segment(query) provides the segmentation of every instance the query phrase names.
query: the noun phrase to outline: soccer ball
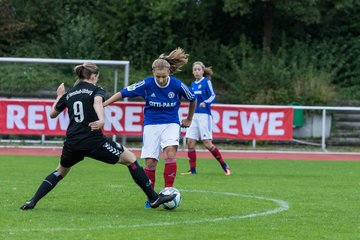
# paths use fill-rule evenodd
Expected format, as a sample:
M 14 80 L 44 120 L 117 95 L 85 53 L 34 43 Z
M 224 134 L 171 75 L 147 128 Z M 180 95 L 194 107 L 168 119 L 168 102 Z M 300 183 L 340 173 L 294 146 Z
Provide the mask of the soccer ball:
M 163 206 L 164 208 L 168 210 L 172 210 L 178 207 L 179 207 L 180 203 L 181 203 L 182 199 L 180 192 L 176 188 L 170 187 L 166 188 L 163 188 L 161 192 L 159 193 L 166 195 L 171 195 L 175 194 L 177 195 L 172 201 L 164 203 Z

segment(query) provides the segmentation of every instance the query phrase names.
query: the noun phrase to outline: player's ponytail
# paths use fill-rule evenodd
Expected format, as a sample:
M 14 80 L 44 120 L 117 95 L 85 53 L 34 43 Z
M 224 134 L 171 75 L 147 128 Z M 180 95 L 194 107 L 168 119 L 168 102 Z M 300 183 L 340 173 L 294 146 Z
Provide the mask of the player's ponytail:
M 188 62 L 188 58 L 189 54 L 185 53 L 185 52 L 182 48 L 178 47 L 169 54 L 170 55 L 161 54 L 158 59 L 155 60 L 152 65 L 152 69 L 159 68 L 165 68 L 169 69 L 170 74 L 173 74 L 179 71 L 181 71 L 180 68 L 185 64 Z
M 78 78 L 74 84 L 74 86 L 78 84 L 81 81 L 85 79 L 90 79 L 91 75 L 94 74 L 98 74 L 99 72 L 99 70 L 97 66 L 93 63 L 89 62 L 86 62 L 81 65 L 77 65 L 74 69 L 75 72 L 78 77 Z

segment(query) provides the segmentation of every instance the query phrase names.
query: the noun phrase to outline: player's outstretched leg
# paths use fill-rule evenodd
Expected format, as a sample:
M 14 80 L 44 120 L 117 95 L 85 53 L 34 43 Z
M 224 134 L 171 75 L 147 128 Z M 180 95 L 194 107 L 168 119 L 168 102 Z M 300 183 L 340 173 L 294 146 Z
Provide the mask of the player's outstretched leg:
M 45 178 L 39 187 L 37 191 L 33 197 L 28 201 L 23 204 L 20 208 L 22 210 L 30 210 L 34 208 L 38 201 L 54 188 L 57 184 L 63 177 L 62 176 L 58 171 L 54 171 Z
M 133 179 L 137 184 L 143 191 L 147 196 L 149 199 L 153 199 L 153 200 L 157 199 L 158 195 L 153 189 L 151 185 L 151 182 L 145 173 L 144 169 L 140 166 L 137 160 L 136 160 L 128 166 L 129 171 Z
M 224 171 L 225 175 L 227 176 L 231 175 L 231 172 L 229 167 L 225 162 L 218 148 L 214 145 L 209 149 L 208 149 L 210 152 L 215 158 L 219 163 Z

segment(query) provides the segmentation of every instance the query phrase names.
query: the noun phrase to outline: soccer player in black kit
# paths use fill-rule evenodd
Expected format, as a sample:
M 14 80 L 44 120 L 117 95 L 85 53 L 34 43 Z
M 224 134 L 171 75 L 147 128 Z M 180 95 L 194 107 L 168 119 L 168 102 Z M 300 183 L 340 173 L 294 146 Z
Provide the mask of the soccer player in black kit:
M 75 71 L 78 78 L 73 88 L 66 92 L 63 82 L 57 89 L 57 97 L 52 107 L 50 117 L 55 118 L 66 108 L 68 108 L 70 123 L 68 127 L 62 151 L 60 162 L 56 170 L 48 175 L 42 182 L 34 196 L 19 208 L 23 210 L 29 210 L 34 208 L 38 201 L 54 188 L 59 181 L 64 178 L 70 170 L 72 166 L 81 161 L 86 157 L 90 157 L 108 164 L 114 164 L 119 163 L 127 166 L 132 177 L 137 184 L 147 196 L 150 201 L 151 208 L 155 208 L 166 202 L 173 200 L 177 195 L 166 195 L 158 194 L 152 189 L 151 184 L 143 169 L 138 163 L 134 154 L 123 146 L 115 142 L 106 139 L 101 130 L 105 123 L 104 115 L 103 102 L 105 99 L 105 91 L 96 85 L 99 75 L 98 67 L 92 63 L 85 63 L 75 67 Z

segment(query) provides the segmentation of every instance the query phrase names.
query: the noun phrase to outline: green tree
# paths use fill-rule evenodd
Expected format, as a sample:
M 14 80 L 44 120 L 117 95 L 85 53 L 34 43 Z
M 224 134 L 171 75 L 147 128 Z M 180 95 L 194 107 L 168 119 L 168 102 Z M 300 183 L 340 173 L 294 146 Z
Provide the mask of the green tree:
M 30 26 L 26 21 L 23 21 L 16 16 L 16 12 L 14 8 L 13 9 L 10 3 L 10 0 L 1 0 L 0 3 L 0 54 L 6 53 L 8 54 L 13 52 L 15 46 L 25 41 L 24 37 L 22 35 L 25 30 Z
M 131 78 L 137 80 L 150 72 L 151 62 L 161 53 L 170 51 L 179 46 L 184 48 L 190 55 L 190 62 L 200 60 L 214 67 L 214 85 L 229 96 L 232 102 L 254 102 L 279 103 L 298 94 L 291 90 L 287 78 L 299 79 L 307 83 L 311 79 L 322 78 L 324 85 L 334 83 L 342 89 L 349 88 L 356 93 L 360 77 L 360 14 L 360 0 L 305 0 L 301 1 L 273 0 L 226 0 L 222 1 L 204 0 L 144 0 L 132 1 L 68 0 L 54 1 L 32 0 L 0 0 L 0 54 L 10 56 L 64 58 L 91 58 L 117 60 L 126 59 L 131 61 Z M 192 80 L 191 64 L 187 64 L 179 75 L 187 81 Z M 27 78 L 46 76 L 26 69 Z M 297 85 L 298 93 L 308 94 L 308 90 Z M 258 87 L 259 93 L 246 86 Z M 11 79 L 17 79 L 17 73 L 13 72 Z M 296 45 L 300 50 L 293 49 Z
M 277 0 L 278 1 L 271 0 L 224 0 L 224 11 L 230 13 L 231 15 L 235 15 L 239 14 L 243 16 L 246 15 L 250 15 L 256 18 L 263 18 L 263 28 L 262 32 L 263 46 L 263 50 L 270 50 L 272 45 L 273 31 L 274 25 L 279 24 L 287 18 L 292 18 L 297 21 L 299 21 L 306 25 L 317 23 L 320 21 L 320 10 L 318 5 L 321 0 L 309 0 L 297 1 Z

